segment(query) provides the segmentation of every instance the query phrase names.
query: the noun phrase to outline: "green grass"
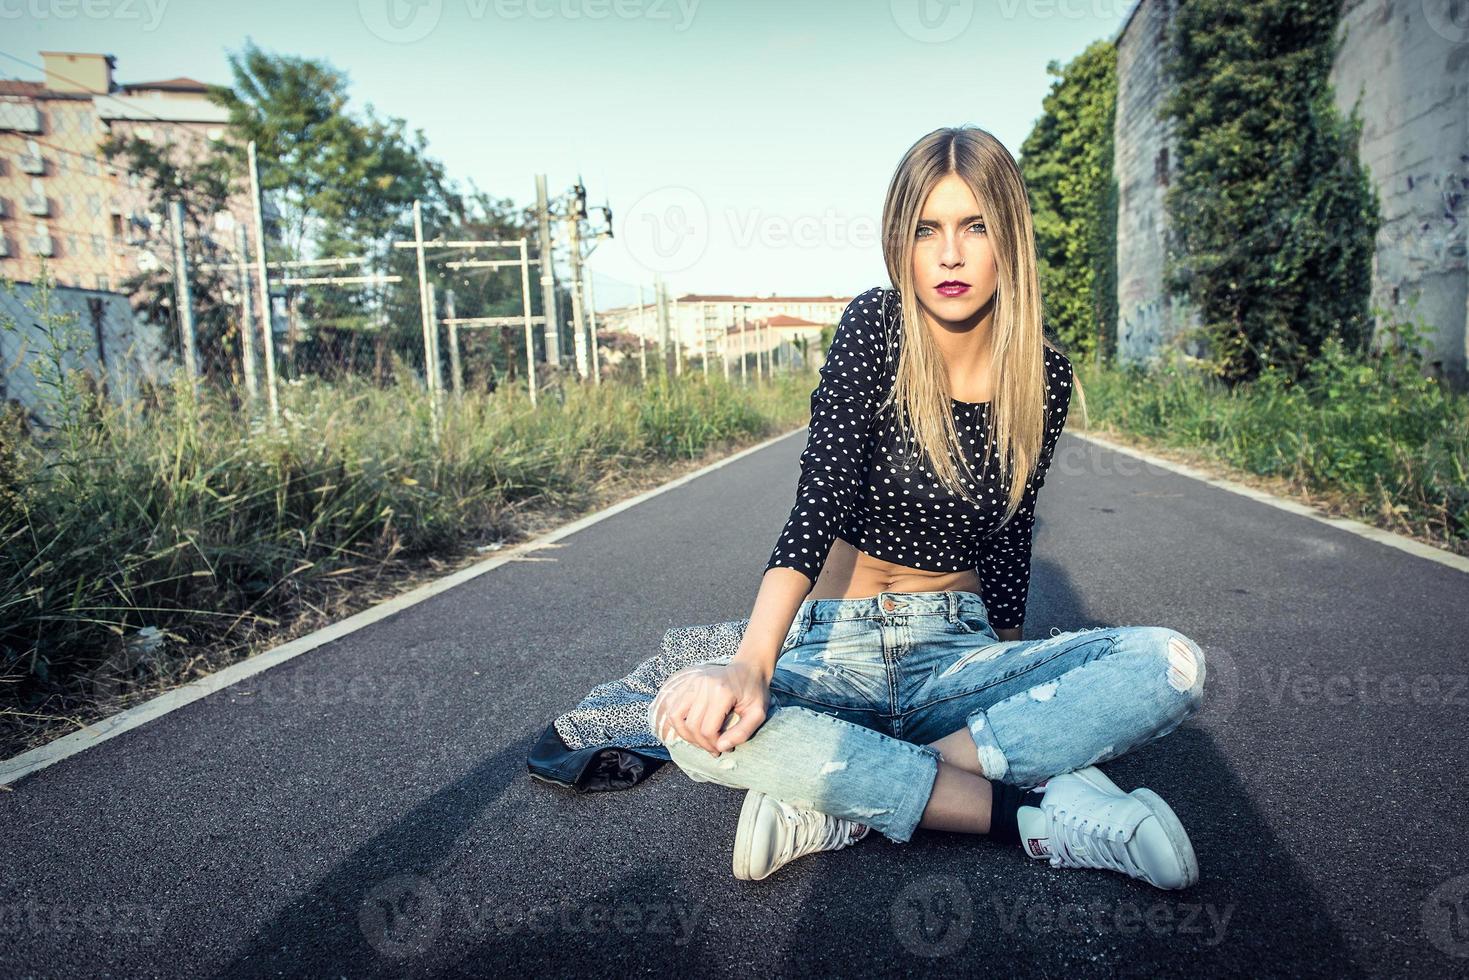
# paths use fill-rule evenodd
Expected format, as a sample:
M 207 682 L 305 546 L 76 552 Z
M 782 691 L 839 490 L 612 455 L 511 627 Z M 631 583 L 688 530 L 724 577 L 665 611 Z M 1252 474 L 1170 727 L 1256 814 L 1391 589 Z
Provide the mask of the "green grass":
M 1152 370 L 1077 365 L 1094 424 L 1145 439 L 1154 445 L 1188 450 L 1251 474 L 1282 481 L 1284 486 L 1326 503 L 1337 513 L 1424 538 L 1457 553 L 1469 552 L 1469 398 L 1422 374 L 1413 326 L 1405 324 L 1386 330 L 1384 350 L 1374 355 L 1352 355 L 1330 342 L 1302 380 L 1292 384 L 1272 370 L 1231 390 L 1211 378 L 1204 366 L 1173 359 Z
M 69 395 L 68 421 L 42 438 L 19 432 L 12 417 L 0 432 L 0 680 L 0 758 L 20 749 L 37 722 L 70 712 L 87 717 L 98 701 L 148 694 L 162 682 L 186 679 L 192 662 L 238 658 L 286 626 L 345 600 L 390 594 L 409 563 L 472 554 L 476 544 L 523 537 L 525 524 L 538 515 L 568 516 L 601 504 L 608 485 L 646 482 L 681 462 L 792 428 L 804 422 L 815 372 L 747 386 L 698 373 L 643 384 L 613 380 L 546 391 L 533 409 L 522 386 L 445 402 L 440 442 L 433 443 L 428 396 L 413 387 L 376 388 L 368 384 L 286 384 L 281 387 L 282 427 L 245 419 L 228 398 L 205 386 L 195 396 L 184 382 L 156 392 L 146 411 L 123 414 L 80 388 Z

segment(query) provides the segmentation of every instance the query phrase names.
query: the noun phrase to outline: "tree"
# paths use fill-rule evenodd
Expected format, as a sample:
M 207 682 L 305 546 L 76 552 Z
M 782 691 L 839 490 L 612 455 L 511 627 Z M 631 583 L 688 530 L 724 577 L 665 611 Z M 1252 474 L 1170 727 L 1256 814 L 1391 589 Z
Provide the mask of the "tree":
M 411 207 L 414 200 L 421 201 L 426 233 L 430 238 L 464 207 L 440 163 L 429 156 L 422 131 L 409 132 L 403 119 L 380 117 L 370 104 L 359 114 L 350 109 L 347 76 L 324 61 L 268 53 L 247 40 L 244 50 L 229 56 L 234 85 L 212 89 L 213 99 L 230 110 L 230 128 L 237 165 L 243 168 L 245 144 L 256 142 L 262 190 L 272 198 L 281 235 L 267 250 L 271 259 L 300 260 L 362 255 L 369 259 L 357 272 L 402 272 L 413 256 L 392 248 L 393 240 L 411 236 Z M 415 268 L 399 286 L 301 287 L 287 290 L 287 361 L 303 359 L 319 370 L 367 369 L 370 350 L 360 342 L 365 331 L 374 334 L 375 365 L 384 365 L 383 344 L 395 344 L 412 361 L 422 362 L 422 343 L 415 343 L 418 303 Z M 303 321 L 315 325 L 310 336 L 303 336 Z M 412 317 L 394 315 L 410 309 Z
M 1099 40 L 1063 67 L 1054 60 L 1046 68 L 1057 79 L 1043 102 L 1043 113 L 1022 145 L 1020 164 L 1030 195 L 1047 329 L 1075 356 L 1090 358 L 1115 354 L 1117 315 L 1116 284 L 1116 183 L 1113 174 L 1113 132 L 1117 90 L 1115 46 Z
M 170 202 L 182 203 L 190 288 L 200 371 L 208 377 L 231 377 L 241 364 L 234 273 L 202 268 L 208 264 L 232 262 L 233 242 L 218 242 L 212 232 L 216 215 L 227 210 L 236 183 L 232 159 L 216 143 L 157 143 L 125 133 L 114 133 L 98 144 L 105 156 L 138 176 L 147 194 L 149 212 L 168 215 Z M 161 332 L 174 356 L 182 358 L 174 263 L 170 261 L 132 275 L 119 285 L 146 322 L 165 327 Z M 158 250 L 172 257 L 171 231 L 166 225 L 149 229 Z

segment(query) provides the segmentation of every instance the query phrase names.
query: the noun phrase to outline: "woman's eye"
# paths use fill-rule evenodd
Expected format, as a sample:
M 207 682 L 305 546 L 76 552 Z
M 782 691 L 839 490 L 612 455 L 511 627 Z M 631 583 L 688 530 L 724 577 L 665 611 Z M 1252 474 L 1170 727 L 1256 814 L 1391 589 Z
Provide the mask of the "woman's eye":
M 925 232 L 931 231 L 926 227 L 921 227 L 917 229 L 916 236 L 920 238 L 925 237 Z
M 986 227 L 984 222 L 976 222 L 969 227 L 974 228 L 978 228 L 981 233 L 986 233 Z

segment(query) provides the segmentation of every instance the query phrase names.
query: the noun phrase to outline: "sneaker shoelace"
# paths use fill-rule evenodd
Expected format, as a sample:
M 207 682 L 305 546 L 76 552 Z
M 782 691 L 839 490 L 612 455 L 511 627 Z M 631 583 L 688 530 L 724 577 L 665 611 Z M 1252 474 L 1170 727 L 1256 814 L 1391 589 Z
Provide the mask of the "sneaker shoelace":
M 1127 850 L 1127 836 L 1120 827 L 1106 825 L 1058 805 L 1044 808 L 1047 814 L 1052 852 L 1049 862 L 1054 867 L 1094 867 L 1098 864 L 1137 878 L 1146 878 L 1145 873 Z
M 854 828 L 849 822 L 815 810 L 807 810 L 781 803 L 780 808 L 785 819 L 794 831 L 789 840 L 788 847 L 782 856 L 789 859 L 798 854 L 807 853 L 813 850 L 826 850 L 835 849 L 849 842 Z

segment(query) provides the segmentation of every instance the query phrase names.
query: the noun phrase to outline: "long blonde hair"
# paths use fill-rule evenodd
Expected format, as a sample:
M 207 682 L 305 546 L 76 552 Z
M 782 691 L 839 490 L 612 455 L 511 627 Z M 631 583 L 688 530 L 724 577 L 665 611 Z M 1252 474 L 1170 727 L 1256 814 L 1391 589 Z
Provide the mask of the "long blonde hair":
M 981 458 L 984 471 L 998 443 L 1000 474 L 1025 473 L 1026 480 L 1010 480 L 1003 522 L 1016 512 L 1040 455 L 1045 434 L 1047 396 L 1044 347 L 1057 348 L 1044 337 L 1032 216 L 1024 180 L 1012 156 L 994 136 L 977 126 L 943 127 L 924 136 L 905 153 L 891 180 L 883 210 L 883 249 L 888 272 L 900 299 L 903 337 L 894 386 L 883 403 L 903 406 L 897 416 L 900 429 L 926 454 L 936 477 L 948 490 L 968 500 L 975 499 L 961 484 L 960 466 L 973 475 L 963 455 L 954 422 L 943 354 L 924 323 L 916 298 L 912 272 L 916 230 L 924 202 L 935 186 L 948 174 L 957 174 L 972 190 L 984 216 L 988 240 L 994 252 L 998 274 L 994 306 L 992 350 L 993 391 L 988 410 L 991 420 Z

